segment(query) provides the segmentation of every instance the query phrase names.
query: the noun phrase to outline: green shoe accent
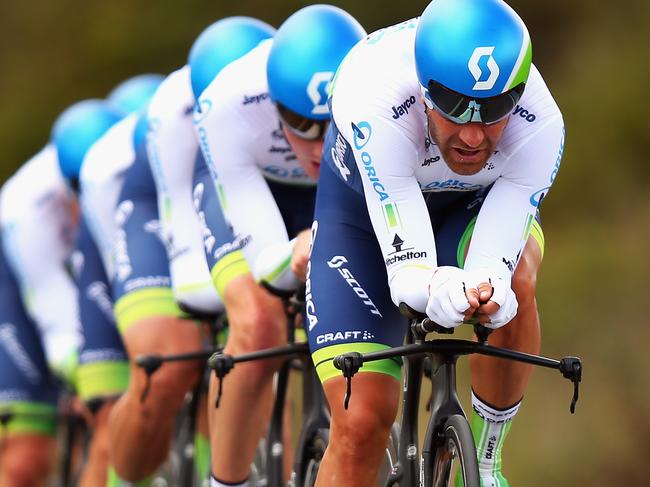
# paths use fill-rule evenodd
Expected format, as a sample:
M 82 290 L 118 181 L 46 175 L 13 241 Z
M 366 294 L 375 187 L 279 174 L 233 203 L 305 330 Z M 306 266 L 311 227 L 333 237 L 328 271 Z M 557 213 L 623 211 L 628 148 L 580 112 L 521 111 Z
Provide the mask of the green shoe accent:
M 210 469 L 211 455 L 209 441 L 207 437 L 200 433 L 196 433 L 194 439 L 195 453 L 195 457 L 194 461 L 197 478 L 202 479 L 206 479 L 210 474 Z
M 134 483 L 128 482 L 120 479 L 113 467 L 109 467 L 106 487 L 150 487 L 150 479 L 148 479 Z

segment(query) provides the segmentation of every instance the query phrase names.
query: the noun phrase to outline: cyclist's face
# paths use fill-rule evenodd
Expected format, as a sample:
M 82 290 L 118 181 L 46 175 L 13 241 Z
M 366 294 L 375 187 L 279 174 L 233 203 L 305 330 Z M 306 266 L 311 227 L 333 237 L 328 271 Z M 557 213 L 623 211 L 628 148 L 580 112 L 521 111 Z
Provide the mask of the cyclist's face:
M 508 117 L 496 123 L 489 125 L 478 123 L 456 124 L 443 117 L 434 110 L 427 110 L 427 115 L 430 135 L 432 139 L 438 146 L 443 158 L 450 169 L 458 175 L 472 175 L 477 173 L 482 169 L 493 152 L 503 133 L 508 121 Z
M 301 166 L 312 180 L 317 181 L 319 176 L 321 157 L 323 145 L 323 139 L 312 140 L 308 140 L 301 138 L 283 126 L 284 133 L 289 143 Z

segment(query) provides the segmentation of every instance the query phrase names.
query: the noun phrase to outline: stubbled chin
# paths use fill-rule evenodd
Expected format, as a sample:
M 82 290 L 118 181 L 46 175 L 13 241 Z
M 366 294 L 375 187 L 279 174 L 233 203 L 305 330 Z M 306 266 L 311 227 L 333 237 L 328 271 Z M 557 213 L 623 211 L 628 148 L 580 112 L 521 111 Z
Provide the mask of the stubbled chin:
M 466 176 L 473 175 L 481 171 L 487 162 L 487 158 L 483 159 L 483 158 L 471 162 L 465 161 L 460 161 L 455 157 L 452 157 L 448 154 L 444 158 L 444 159 L 448 167 L 456 174 Z M 457 154 L 454 150 L 454 155 L 456 156 Z

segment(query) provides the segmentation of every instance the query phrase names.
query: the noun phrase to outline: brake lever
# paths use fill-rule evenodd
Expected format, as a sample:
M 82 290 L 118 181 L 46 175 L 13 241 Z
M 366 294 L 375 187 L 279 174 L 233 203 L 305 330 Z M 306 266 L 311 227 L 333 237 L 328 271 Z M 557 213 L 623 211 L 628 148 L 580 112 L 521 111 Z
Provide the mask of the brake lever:
M 208 359 L 208 367 L 214 370 L 215 376 L 217 377 L 218 385 L 217 395 L 215 401 L 215 408 L 219 408 L 223 390 L 223 380 L 227 374 L 231 371 L 234 366 L 233 356 L 217 352 Z
M 358 352 L 351 352 L 334 358 L 334 364 L 337 369 L 341 370 L 347 382 L 346 387 L 346 392 L 344 400 L 344 409 L 348 410 L 350 400 L 352 391 L 352 378 L 359 370 L 363 364 L 363 356 Z
M 570 412 L 574 415 L 579 396 L 579 386 L 582 379 L 582 365 L 580 359 L 576 357 L 565 357 L 560 360 L 560 365 L 559 369 L 564 377 L 570 380 L 574 386 L 574 390 L 570 408 Z
M 145 402 L 147 397 L 150 390 L 151 382 L 151 376 L 161 367 L 163 362 L 161 357 L 157 355 L 144 355 L 136 358 L 136 364 L 143 369 L 146 375 L 146 379 L 145 386 L 141 395 L 140 400 L 141 404 Z

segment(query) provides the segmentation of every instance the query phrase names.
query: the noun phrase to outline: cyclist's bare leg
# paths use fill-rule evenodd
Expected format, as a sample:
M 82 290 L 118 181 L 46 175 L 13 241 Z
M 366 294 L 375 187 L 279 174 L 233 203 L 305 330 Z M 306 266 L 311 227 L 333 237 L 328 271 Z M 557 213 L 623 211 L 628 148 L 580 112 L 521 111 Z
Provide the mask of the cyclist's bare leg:
M 92 418 L 92 435 L 89 447 L 88 458 L 80 474 L 79 487 L 101 487 L 106 486 L 109 462 L 109 441 L 108 420 L 110 412 L 117 399 L 106 400 Z
M 536 240 L 531 236 L 528 240 L 513 276 L 512 287 L 516 295 L 518 303 L 517 315 L 510 323 L 492 333 L 488 341 L 492 345 L 534 354 L 538 354 L 540 350 L 540 325 L 535 296 L 536 288 L 536 277 L 542 258 L 541 250 Z M 481 399 L 498 408 L 511 407 L 522 399 L 532 373 L 533 366 L 517 362 L 493 358 L 475 354 L 470 357 L 473 390 Z
M 158 354 L 163 355 L 198 351 L 202 345 L 202 328 L 178 317 L 162 316 L 143 319 L 129 327 L 124 335 L 124 340 L 131 362 L 131 377 L 128 390 L 117 402 L 110 416 L 109 425 L 111 448 L 111 462 L 120 477 L 129 481 L 139 481 L 152 474 L 165 461 L 172 438 L 175 416 L 181 408 L 185 394 L 194 387 L 199 379 L 204 364 L 199 361 L 166 363 L 152 376 L 150 388 L 145 403 L 140 402 L 146 383 L 145 373 L 132 362 L 140 354 Z
M 38 487 L 45 486 L 55 464 L 56 452 L 56 439 L 48 436 L 33 434 L 22 434 L 20 435 L 10 435 L 0 440 L 0 487 Z
M 223 381 L 223 394 L 219 409 L 214 408 L 218 384 L 213 375 L 210 385 L 210 399 L 208 407 L 212 461 L 212 472 L 217 479 L 229 483 L 241 482 L 248 477 L 259 439 L 264 433 L 271 415 L 273 396 L 272 384 L 273 375 L 280 362 L 267 360 L 238 364 Z M 229 320 L 229 334 L 225 353 L 236 355 L 255 351 L 286 343 L 286 317 L 280 301 L 258 285 L 248 273 L 232 280 L 226 288 L 224 299 Z
M 399 381 L 388 375 L 370 372 L 357 374 L 354 379 L 353 391 L 348 410 L 344 409 L 343 403 L 346 390 L 346 380 L 342 377 L 332 378 L 324 382 L 324 389 L 331 411 L 330 442 L 319 469 L 316 487 L 368 487 L 377 485 L 377 477 L 392 425 L 397 412 L 400 388 Z

